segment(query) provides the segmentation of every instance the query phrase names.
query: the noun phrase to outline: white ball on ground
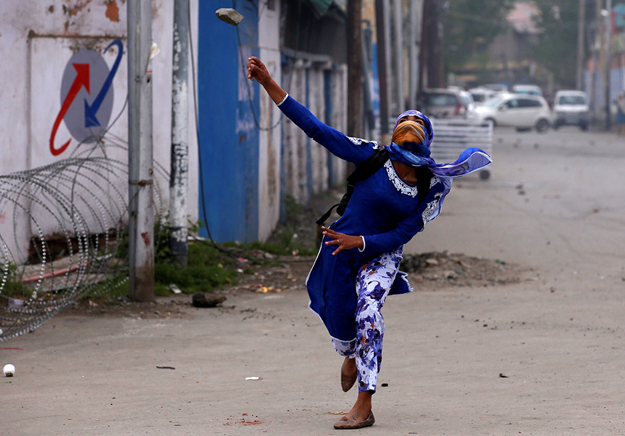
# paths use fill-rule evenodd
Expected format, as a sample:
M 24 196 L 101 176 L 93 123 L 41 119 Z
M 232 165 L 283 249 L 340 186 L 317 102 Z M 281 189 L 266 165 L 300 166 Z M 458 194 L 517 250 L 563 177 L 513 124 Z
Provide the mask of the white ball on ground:
M 15 373 L 15 369 L 14 365 L 10 364 L 6 364 L 3 369 L 4 375 L 7 377 L 12 377 Z

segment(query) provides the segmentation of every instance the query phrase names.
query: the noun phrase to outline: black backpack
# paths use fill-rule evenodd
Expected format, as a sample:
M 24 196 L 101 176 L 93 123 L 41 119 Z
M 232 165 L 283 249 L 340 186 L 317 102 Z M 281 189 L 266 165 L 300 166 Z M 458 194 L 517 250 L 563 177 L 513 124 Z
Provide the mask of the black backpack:
M 355 184 L 368 178 L 380 169 L 386 162 L 389 158 L 388 154 L 385 148 L 379 148 L 371 156 L 357 167 L 347 178 L 347 191 L 343 196 L 339 203 L 334 205 L 315 222 L 319 225 L 323 225 L 331 214 L 333 209 L 336 208 L 337 213 L 342 216 L 353 192 Z

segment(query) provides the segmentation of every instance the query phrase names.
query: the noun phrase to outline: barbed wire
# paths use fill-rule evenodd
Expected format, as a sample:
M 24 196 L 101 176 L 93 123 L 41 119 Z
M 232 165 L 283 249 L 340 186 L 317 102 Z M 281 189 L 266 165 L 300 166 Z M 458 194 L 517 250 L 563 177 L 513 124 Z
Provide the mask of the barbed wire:
M 45 166 L 0 176 L 0 343 L 33 330 L 57 313 L 87 295 L 107 295 L 128 281 L 128 193 L 127 144 L 124 139 L 109 133 L 94 144 L 80 144 L 69 158 Z M 154 169 L 153 201 L 157 220 L 164 220 L 166 215 L 161 185 L 170 178 L 163 166 L 155 162 Z

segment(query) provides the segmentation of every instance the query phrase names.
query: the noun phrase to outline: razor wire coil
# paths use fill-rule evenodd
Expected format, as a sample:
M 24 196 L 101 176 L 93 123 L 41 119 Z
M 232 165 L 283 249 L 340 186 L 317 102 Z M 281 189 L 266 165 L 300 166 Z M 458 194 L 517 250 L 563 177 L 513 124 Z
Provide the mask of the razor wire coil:
M 94 145 L 81 144 L 70 157 L 48 165 L 0 176 L 0 343 L 35 329 L 54 315 L 86 295 L 105 295 L 128 280 L 128 258 L 122 247 L 127 236 L 128 216 L 128 183 L 127 146 L 124 140 L 109 133 Z M 164 167 L 154 162 L 153 202 L 156 219 L 162 221 L 166 215 L 161 184 L 170 177 Z

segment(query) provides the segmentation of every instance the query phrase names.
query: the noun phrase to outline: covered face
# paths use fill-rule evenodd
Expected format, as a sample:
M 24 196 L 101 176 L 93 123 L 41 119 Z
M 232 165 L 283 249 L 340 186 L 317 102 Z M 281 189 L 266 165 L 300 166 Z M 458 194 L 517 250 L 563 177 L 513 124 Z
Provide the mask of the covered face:
M 423 144 L 426 138 L 424 127 L 416 121 L 409 120 L 405 121 L 402 121 L 394 130 L 392 138 L 392 142 L 393 142 L 399 145 L 402 145 L 406 143 L 413 142 Z
M 400 122 L 395 129 L 393 133 L 392 142 L 403 149 L 418 156 L 430 157 L 430 151 L 426 144 L 427 140 L 427 136 L 423 125 L 417 121 L 406 120 Z
M 398 125 L 408 120 L 421 121 L 425 129 L 426 137 L 423 143 L 427 148 L 430 148 L 430 145 L 433 139 L 433 132 L 432 125 L 429 119 L 422 113 L 418 111 L 414 110 L 410 110 L 403 113 L 397 118 L 394 129 L 396 130 Z

